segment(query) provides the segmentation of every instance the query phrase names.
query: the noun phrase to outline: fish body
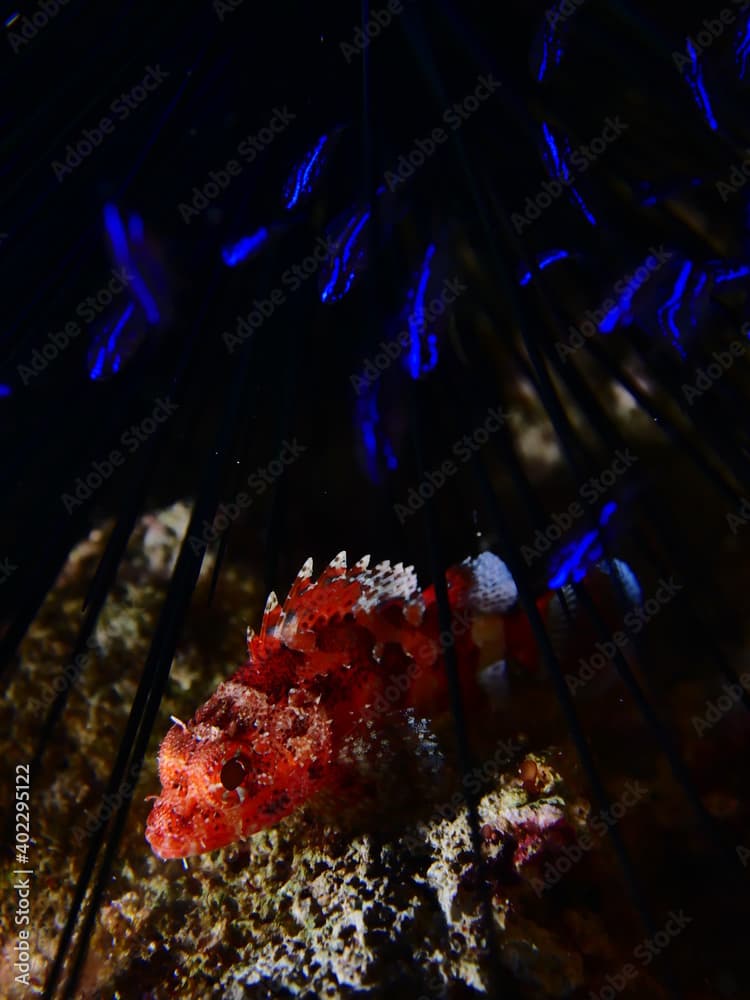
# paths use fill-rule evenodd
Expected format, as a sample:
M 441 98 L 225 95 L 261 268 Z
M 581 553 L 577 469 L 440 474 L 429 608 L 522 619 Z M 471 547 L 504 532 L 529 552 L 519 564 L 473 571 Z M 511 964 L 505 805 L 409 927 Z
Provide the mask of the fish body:
M 368 207 L 360 206 L 348 214 L 344 220 L 337 220 L 329 229 L 328 233 L 331 250 L 330 256 L 321 269 L 319 283 L 319 293 L 321 301 L 328 304 L 340 301 L 349 291 L 367 267 L 371 211 Z
M 585 159 L 582 163 L 580 150 L 572 150 L 569 139 L 564 135 L 553 129 L 545 121 L 542 125 L 541 145 L 542 160 L 551 177 L 567 188 L 568 199 L 583 215 L 592 226 L 597 226 L 597 221 L 589 206 L 573 182 L 575 177 L 570 165 L 576 166 L 576 172 L 581 172 Z
M 174 316 L 173 297 L 160 243 L 149 235 L 140 216 L 131 212 L 124 218 L 118 206 L 110 202 L 104 206 L 104 226 L 109 256 L 123 278 L 125 288 L 92 324 L 87 355 L 87 369 L 91 381 L 104 380 L 116 374 L 129 363 L 149 336 L 169 326 Z
M 114 308 L 110 308 L 98 322 L 93 331 L 87 355 L 87 364 L 89 376 L 93 381 L 105 379 L 116 374 L 120 369 L 136 352 L 145 338 L 147 331 L 146 321 L 132 300 L 128 300 L 123 307 L 120 303 Z
M 565 51 L 569 29 L 569 20 L 558 16 L 556 20 L 549 17 L 547 12 L 537 31 L 532 44 L 529 57 L 530 67 L 535 80 L 539 83 L 547 82 L 561 62 Z
M 742 287 L 748 276 L 748 268 L 739 261 L 736 266 L 727 266 L 717 262 L 700 263 L 689 259 L 679 252 L 673 252 L 670 259 L 656 272 L 640 266 L 612 307 L 598 324 L 600 332 L 607 334 L 634 324 L 651 336 L 667 342 L 684 360 L 689 349 L 711 316 L 713 296 L 721 292 L 730 293 L 733 288 Z M 638 278 L 638 272 L 643 272 L 644 277 Z
M 748 57 L 750 54 L 750 14 L 745 14 L 740 20 L 733 45 L 737 75 L 739 80 L 744 83 L 747 79 Z
M 517 608 L 517 588 L 504 562 L 488 551 L 446 572 L 452 632 L 442 637 L 434 585 L 420 591 L 413 568 L 383 562 L 370 569 L 368 556 L 349 568 L 343 552 L 313 581 L 311 559 L 302 567 L 282 607 L 271 593 L 258 635 L 248 632 L 248 661 L 209 698 L 188 724 L 176 721 L 160 745 L 159 772 L 162 788 L 147 821 L 146 838 L 160 858 L 182 858 L 218 849 L 277 823 L 319 792 L 334 789 L 342 779 L 342 761 L 350 761 L 366 739 L 396 713 L 412 708 L 423 716 L 438 716 L 451 708 L 443 649 L 449 643 L 455 650 L 464 702 L 469 710 L 481 704 L 480 672 L 508 656 L 532 666 L 538 656 L 526 618 Z M 538 608 L 546 621 L 552 606 L 552 593 L 540 597 Z
M 556 249 L 536 255 L 534 270 L 543 271 L 552 264 L 558 261 L 568 259 L 577 256 L 564 249 Z M 530 285 L 535 275 L 532 270 L 523 265 L 519 270 L 518 279 L 520 285 L 525 286 Z
M 383 483 L 387 470 L 392 471 L 398 467 L 398 457 L 394 448 L 386 414 L 382 413 L 382 395 L 380 383 L 368 383 L 359 393 L 354 406 L 354 423 L 357 434 L 357 452 L 359 461 L 369 479 L 378 486 Z
M 401 315 L 401 332 L 398 337 L 407 346 L 402 356 L 403 366 L 412 379 L 418 379 L 435 369 L 438 363 L 443 340 L 446 335 L 453 312 L 453 306 L 466 287 L 456 273 L 454 260 L 445 247 L 432 242 L 426 248 L 419 267 L 407 292 L 405 305 Z
M 250 234 L 242 237 L 222 247 L 222 259 L 227 267 L 235 267 L 239 264 L 258 256 L 268 243 L 270 232 L 268 227 L 263 226 Z
M 688 38 L 686 48 L 690 61 L 690 65 L 684 67 L 683 76 L 689 87 L 694 101 L 704 120 L 713 131 L 717 131 L 719 127 L 712 107 L 712 103 L 704 81 L 704 68 L 702 62 L 702 53 L 700 56 L 693 43 L 692 39 Z
M 318 282 L 318 291 L 321 302 L 329 305 L 341 301 L 360 280 L 368 268 L 371 242 L 379 232 L 383 241 L 387 240 L 405 210 L 382 184 L 375 193 L 374 205 L 359 203 L 336 218 L 326 229 L 326 239 L 329 249 L 328 257 L 320 267 Z
M 301 207 L 308 201 L 329 165 L 333 151 L 344 129 L 340 126 L 319 137 L 315 143 L 294 165 L 284 185 L 283 196 L 284 208 L 288 211 Z

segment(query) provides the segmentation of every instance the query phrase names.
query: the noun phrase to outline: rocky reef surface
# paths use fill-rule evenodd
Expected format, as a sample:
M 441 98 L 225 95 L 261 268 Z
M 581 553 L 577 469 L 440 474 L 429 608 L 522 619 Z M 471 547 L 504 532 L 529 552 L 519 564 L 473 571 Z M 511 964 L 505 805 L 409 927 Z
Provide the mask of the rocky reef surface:
M 138 779 L 126 828 L 89 947 L 80 993 L 83 998 L 400 997 L 442 998 L 486 995 L 490 983 L 482 902 L 489 899 L 499 961 L 527 998 L 575 997 L 604 986 L 630 966 L 641 998 L 667 996 L 649 964 L 632 957 L 639 924 L 627 902 L 605 829 L 610 822 L 626 832 L 630 847 L 658 872 L 659 858 L 647 859 L 652 831 L 685 824 L 684 849 L 697 837 L 664 768 L 632 742 L 640 725 L 614 690 L 605 724 L 619 748 L 609 792 L 621 811 L 603 820 L 593 812 L 566 728 L 556 717 L 555 701 L 539 681 L 518 684 L 511 710 L 498 711 L 480 740 L 482 866 L 476 864 L 458 770 L 452 757 L 451 730 L 410 716 L 400 733 L 384 732 L 374 748 L 368 793 L 346 807 L 318 801 L 249 841 L 188 862 L 162 862 L 152 854 L 142 834 L 149 807 L 146 797 L 157 792 L 156 751 L 172 715 L 189 718 L 216 685 L 243 661 L 246 624 L 257 623 L 265 596 L 252 576 L 228 561 L 210 601 L 213 558 L 207 556 L 177 651 L 144 768 Z M 101 799 L 132 703 L 190 510 L 179 503 L 141 519 L 71 690 L 63 717 L 46 748 L 32 786 L 31 993 L 41 990 L 93 831 L 110 816 Z M 10 814 L 11 768 L 34 755 L 40 735 L 40 722 L 56 694 L 70 684 L 69 656 L 81 618 L 82 601 L 112 525 L 104 525 L 76 547 L 25 639 L 0 716 L 4 737 L 2 810 Z M 13 912 L 6 892 L 0 921 L 0 993 L 10 998 L 30 995 L 13 980 Z M 732 788 L 711 791 L 713 812 L 740 821 L 740 807 Z M 705 688 L 692 681 L 682 689 L 683 704 L 705 707 Z M 3 878 L 10 883 L 14 857 L 3 855 Z

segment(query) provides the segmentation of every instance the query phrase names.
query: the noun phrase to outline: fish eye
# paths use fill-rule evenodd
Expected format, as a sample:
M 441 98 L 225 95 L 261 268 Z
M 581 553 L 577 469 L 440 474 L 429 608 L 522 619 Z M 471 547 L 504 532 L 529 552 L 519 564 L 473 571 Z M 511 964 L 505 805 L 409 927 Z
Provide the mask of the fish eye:
M 221 770 L 220 779 L 226 790 L 233 791 L 239 787 L 248 773 L 250 765 L 248 760 L 240 754 L 225 762 Z

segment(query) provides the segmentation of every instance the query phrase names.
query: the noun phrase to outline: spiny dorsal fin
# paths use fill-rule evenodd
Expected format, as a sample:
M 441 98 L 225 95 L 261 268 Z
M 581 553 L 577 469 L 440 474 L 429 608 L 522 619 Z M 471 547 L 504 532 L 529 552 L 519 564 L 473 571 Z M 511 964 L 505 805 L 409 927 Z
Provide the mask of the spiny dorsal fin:
M 303 592 L 312 586 L 313 562 L 312 557 L 309 557 L 302 566 L 291 586 L 284 604 L 285 612 Z
M 268 635 L 273 634 L 281 618 L 283 613 L 278 601 L 276 593 L 272 590 L 268 596 L 261 624 L 260 637 L 261 641 L 264 641 Z
M 273 612 L 278 606 L 279 602 L 276 593 L 273 591 L 271 591 L 268 596 L 264 612 L 264 616 L 269 614 Z
M 347 557 L 345 551 L 341 551 L 335 556 L 321 574 L 318 580 L 318 584 L 328 581 L 336 579 L 346 574 L 347 570 Z
M 364 572 L 357 578 L 362 591 L 354 610 L 369 612 L 382 603 L 392 600 L 410 601 L 418 591 L 418 584 L 415 571 L 413 566 L 405 566 L 401 563 L 391 566 L 390 561 L 386 560 L 376 565 L 375 569 Z
M 315 642 L 312 633 L 335 617 L 343 616 L 350 613 L 360 593 L 360 578 L 354 570 L 348 572 L 346 552 L 342 551 L 334 557 L 315 582 L 311 580 L 312 560 L 308 560 L 295 581 L 284 604 L 282 621 L 272 634 L 290 648 L 307 649 Z

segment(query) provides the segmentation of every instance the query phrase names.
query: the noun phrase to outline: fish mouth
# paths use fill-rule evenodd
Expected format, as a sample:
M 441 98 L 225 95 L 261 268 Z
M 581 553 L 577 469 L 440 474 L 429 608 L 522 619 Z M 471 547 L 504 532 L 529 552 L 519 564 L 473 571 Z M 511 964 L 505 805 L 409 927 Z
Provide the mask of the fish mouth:
M 156 800 L 148 817 L 145 830 L 145 837 L 155 855 L 163 860 L 185 857 L 192 853 L 185 837 L 170 833 L 169 829 L 173 824 L 176 817 L 175 811 L 166 805 L 162 799 Z
M 211 849 L 201 839 L 197 839 L 190 819 L 180 814 L 163 796 L 154 802 L 146 822 L 146 839 L 155 855 L 165 861 L 175 858 L 187 858 L 195 854 L 202 854 Z
M 262 826 L 249 823 L 243 813 L 240 799 L 229 808 L 226 802 L 213 799 L 198 801 L 192 797 L 188 802 L 176 801 L 170 794 L 162 794 L 153 803 L 145 825 L 145 837 L 153 852 L 161 859 L 183 858 L 215 851 L 242 839 Z M 225 791 L 224 796 L 233 794 Z
M 232 831 L 225 829 L 212 831 L 211 841 L 197 834 L 194 819 L 181 814 L 165 798 L 158 798 L 154 804 L 146 822 L 145 837 L 155 855 L 163 860 L 179 859 L 201 854 L 220 848 L 231 842 L 233 838 Z

